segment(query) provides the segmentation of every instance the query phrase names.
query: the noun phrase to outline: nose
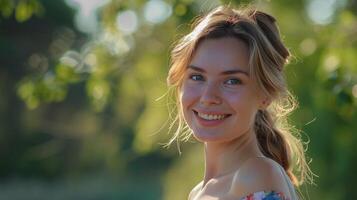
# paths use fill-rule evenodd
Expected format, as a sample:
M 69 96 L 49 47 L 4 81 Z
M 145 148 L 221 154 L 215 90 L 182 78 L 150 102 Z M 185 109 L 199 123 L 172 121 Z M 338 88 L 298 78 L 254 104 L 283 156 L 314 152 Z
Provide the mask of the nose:
M 203 90 L 202 94 L 200 98 L 200 102 L 201 104 L 206 106 L 211 105 L 217 105 L 222 103 L 222 99 L 220 93 L 219 88 L 220 87 L 215 84 L 207 84 L 205 88 Z

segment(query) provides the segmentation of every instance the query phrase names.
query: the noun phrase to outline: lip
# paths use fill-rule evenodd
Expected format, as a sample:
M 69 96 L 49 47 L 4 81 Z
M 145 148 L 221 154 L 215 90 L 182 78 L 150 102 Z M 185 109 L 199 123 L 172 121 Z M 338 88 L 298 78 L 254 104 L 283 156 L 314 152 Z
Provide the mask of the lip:
M 229 115 L 224 118 L 219 120 L 206 120 L 198 116 L 198 111 L 194 110 L 192 110 L 193 113 L 200 125 L 207 127 L 213 127 L 221 125 L 225 120 L 231 116 L 231 114 L 226 114 L 219 112 L 201 112 L 200 110 L 200 113 L 212 115 Z

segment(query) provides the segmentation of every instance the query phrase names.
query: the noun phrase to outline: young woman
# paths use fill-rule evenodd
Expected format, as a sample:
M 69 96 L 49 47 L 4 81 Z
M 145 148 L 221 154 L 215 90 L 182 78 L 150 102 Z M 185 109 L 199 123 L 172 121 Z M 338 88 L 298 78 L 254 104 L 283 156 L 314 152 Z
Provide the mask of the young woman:
M 181 39 L 172 50 L 171 61 L 171 66 L 168 77 L 168 84 L 176 90 L 178 112 L 177 121 L 179 127 L 171 142 L 182 137 L 181 132 L 188 126 L 196 139 L 204 144 L 205 150 L 205 172 L 203 180 L 189 194 L 189 200 L 264 200 L 296 200 L 297 196 L 294 187 L 302 183 L 308 174 L 309 168 L 305 160 L 304 151 L 300 139 L 294 136 L 287 125 L 286 115 L 293 110 L 296 104 L 287 89 L 283 73 L 284 66 L 288 60 L 290 53 L 281 40 L 277 26 L 273 17 L 263 12 L 250 8 L 236 10 L 225 6 L 220 6 L 198 20 L 192 31 Z M 292 170 L 294 166 L 299 171 L 299 179 L 295 176 Z

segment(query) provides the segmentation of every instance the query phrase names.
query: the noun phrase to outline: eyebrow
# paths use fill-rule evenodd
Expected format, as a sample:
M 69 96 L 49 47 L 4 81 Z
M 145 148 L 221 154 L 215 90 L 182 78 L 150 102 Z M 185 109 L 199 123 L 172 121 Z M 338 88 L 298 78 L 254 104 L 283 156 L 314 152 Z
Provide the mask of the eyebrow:
M 249 77 L 249 73 L 245 71 L 237 69 L 233 70 L 229 70 L 221 72 L 220 74 L 224 75 L 228 75 L 240 73 L 244 74 Z M 206 72 L 205 70 L 199 67 L 193 65 L 189 65 L 188 68 L 189 68 L 196 71 L 204 73 Z

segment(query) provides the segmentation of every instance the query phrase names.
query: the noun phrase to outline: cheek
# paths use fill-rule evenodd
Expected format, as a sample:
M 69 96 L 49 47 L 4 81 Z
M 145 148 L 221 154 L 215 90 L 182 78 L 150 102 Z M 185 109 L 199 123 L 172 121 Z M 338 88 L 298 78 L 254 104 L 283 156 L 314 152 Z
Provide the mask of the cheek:
M 181 106 L 181 110 L 184 117 L 187 123 L 190 124 L 192 116 L 189 114 L 193 113 L 190 111 L 191 106 L 192 107 L 199 97 L 199 93 L 197 89 L 197 88 L 192 87 L 188 86 L 183 86 L 180 92 L 180 97 L 179 95 Z
M 183 86 L 180 92 L 180 101 L 183 109 L 187 108 L 188 107 L 198 98 L 199 94 L 199 90 L 195 87 L 194 87 L 187 85 L 183 85 Z
M 244 115 L 246 117 L 250 119 L 250 118 L 254 118 L 255 114 L 256 113 L 258 108 L 257 103 L 257 99 L 256 95 L 252 94 L 251 92 L 242 90 L 242 91 L 236 93 L 228 94 L 225 95 L 227 100 L 232 108 L 232 109 L 236 110 L 236 112 L 242 116 Z

